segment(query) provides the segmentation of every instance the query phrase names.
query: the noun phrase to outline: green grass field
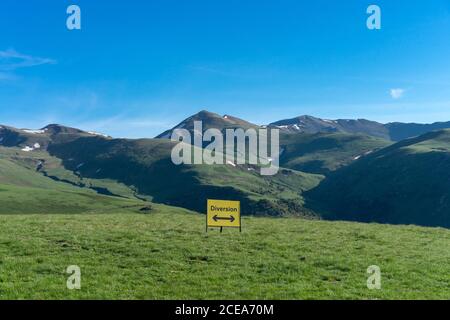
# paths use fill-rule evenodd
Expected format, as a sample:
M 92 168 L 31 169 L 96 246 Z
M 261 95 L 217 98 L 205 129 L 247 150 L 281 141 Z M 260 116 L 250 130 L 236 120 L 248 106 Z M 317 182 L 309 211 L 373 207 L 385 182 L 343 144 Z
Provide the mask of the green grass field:
M 119 212 L 115 214 L 33 215 L 0 215 L 0 299 L 253 299 L 450 299 L 450 231 L 445 229 L 336 222 L 312 221 L 296 218 L 243 218 L 243 233 L 228 228 L 221 234 L 216 230 L 205 233 L 204 216 L 176 208 L 154 205 L 154 210 L 147 214 Z M 65 269 L 70 265 L 78 265 L 81 269 L 81 290 L 67 290 Z M 368 290 L 366 268 L 371 265 L 378 265 L 382 272 L 382 290 Z

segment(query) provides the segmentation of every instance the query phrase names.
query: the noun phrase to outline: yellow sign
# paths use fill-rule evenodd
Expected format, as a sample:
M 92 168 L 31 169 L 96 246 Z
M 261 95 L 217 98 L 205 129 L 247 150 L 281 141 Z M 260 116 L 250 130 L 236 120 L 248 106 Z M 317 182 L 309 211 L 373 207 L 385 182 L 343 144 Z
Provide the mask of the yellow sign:
M 208 199 L 207 204 L 207 227 L 228 227 L 241 228 L 240 201 L 211 200 Z

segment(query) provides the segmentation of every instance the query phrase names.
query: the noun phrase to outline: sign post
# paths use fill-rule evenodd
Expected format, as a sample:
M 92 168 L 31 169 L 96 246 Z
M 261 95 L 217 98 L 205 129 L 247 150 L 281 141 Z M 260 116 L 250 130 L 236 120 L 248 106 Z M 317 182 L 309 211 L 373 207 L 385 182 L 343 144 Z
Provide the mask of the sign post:
M 214 200 L 208 199 L 207 204 L 206 229 L 207 232 L 209 227 L 220 228 L 221 233 L 224 227 L 233 228 L 239 228 L 241 233 L 241 221 L 240 202 L 238 201 Z

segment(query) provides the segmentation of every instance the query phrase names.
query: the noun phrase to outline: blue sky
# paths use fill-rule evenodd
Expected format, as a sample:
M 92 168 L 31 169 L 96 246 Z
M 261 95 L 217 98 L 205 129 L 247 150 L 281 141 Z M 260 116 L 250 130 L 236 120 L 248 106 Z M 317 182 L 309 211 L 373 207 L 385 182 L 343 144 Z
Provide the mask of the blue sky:
M 38 128 L 50 123 L 58 123 L 106 133 L 118 137 L 152 137 L 197 111 L 205 109 L 222 114 L 230 114 L 261 124 L 304 114 L 327 118 L 367 118 L 383 122 L 398 121 L 419 122 L 450 121 L 450 0 L 444 0 L 377 0 L 315 1 L 285 0 L 188 0 L 115 1 L 97 0 L 1 0 L 0 5 L 0 123 L 19 127 Z M 380 5 L 382 12 L 382 30 L 371 31 L 366 28 L 366 9 L 371 4 Z M 82 12 L 82 30 L 69 31 L 66 27 L 66 9 L 71 4 L 79 5 Z

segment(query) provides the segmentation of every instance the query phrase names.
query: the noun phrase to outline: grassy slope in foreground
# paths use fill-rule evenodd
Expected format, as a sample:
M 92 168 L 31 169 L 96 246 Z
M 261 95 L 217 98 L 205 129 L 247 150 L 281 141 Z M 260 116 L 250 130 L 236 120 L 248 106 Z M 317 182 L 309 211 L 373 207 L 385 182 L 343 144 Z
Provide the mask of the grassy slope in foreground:
M 155 213 L 147 215 L 131 214 L 101 215 L 19 215 L 0 216 L 0 299 L 30 298 L 35 299 L 121 298 L 126 299 L 379 299 L 418 299 L 431 298 L 448 299 L 450 295 L 450 250 L 450 231 L 442 229 L 303 220 L 295 218 L 257 218 L 247 217 L 243 219 L 243 233 L 226 229 L 222 235 L 215 230 L 205 234 L 203 216 L 183 213 L 178 209 L 158 206 Z M 66 268 L 70 265 L 79 265 L 82 271 L 82 289 L 74 291 L 66 290 Z M 382 272 L 382 290 L 368 290 L 366 286 L 368 265 L 380 265 Z

